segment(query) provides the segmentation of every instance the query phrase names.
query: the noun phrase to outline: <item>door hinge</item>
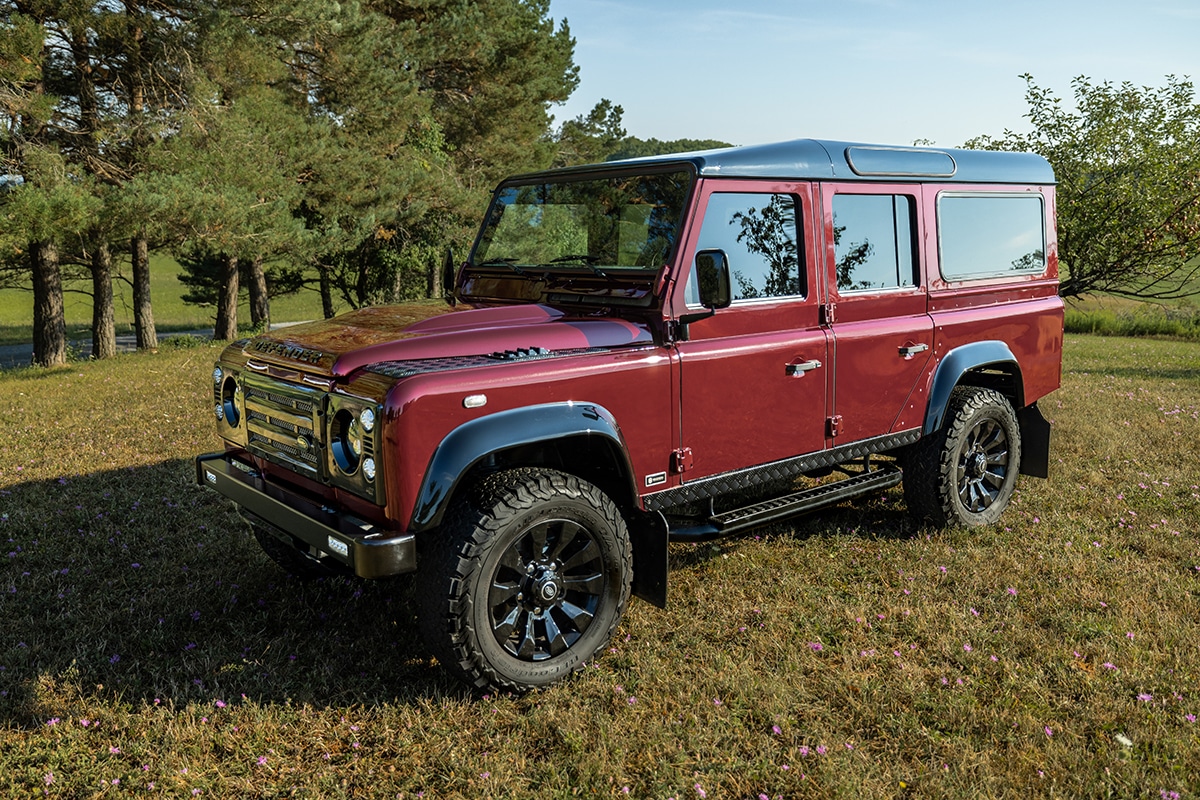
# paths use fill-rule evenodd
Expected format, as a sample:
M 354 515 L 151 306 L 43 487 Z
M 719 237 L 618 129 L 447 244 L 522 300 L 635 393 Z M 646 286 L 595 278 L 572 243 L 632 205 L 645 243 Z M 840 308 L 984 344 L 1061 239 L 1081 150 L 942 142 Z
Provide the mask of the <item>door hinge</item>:
M 820 308 L 820 324 L 825 325 L 833 325 L 836 321 L 836 304 L 832 303 L 825 303 Z
M 672 470 L 676 473 L 683 473 L 691 469 L 693 465 L 693 456 L 692 449 L 688 447 L 677 449 L 672 452 L 671 463 Z
M 827 435 L 832 438 L 841 434 L 843 418 L 841 415 L 835 415 L 827 419 Z

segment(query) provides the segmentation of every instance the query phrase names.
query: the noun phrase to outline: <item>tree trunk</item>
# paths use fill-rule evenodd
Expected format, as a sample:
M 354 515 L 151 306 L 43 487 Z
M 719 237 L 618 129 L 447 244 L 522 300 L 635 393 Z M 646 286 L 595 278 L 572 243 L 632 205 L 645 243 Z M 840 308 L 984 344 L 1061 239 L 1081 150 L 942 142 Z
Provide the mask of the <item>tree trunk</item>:
M 66 337 L 64 304 L 57 246 L 50 241 L 31 243 L 29 251 L 33 278 L 34 307 L 33 330 L 34 346 L 33 363 L 40 366 L 57 366 L 66 364 Z
M 150 285 L 150 270 L 148 254 L 148 242 L 144 235 L 137 235 L 131 241 L 133 285 L 134 320 L 138 350 L 157 350 L 158 342 L 152 308 Z
M 238 277 L 238 260 L 236 256 L 221 254 L 221 262 L 220 281 L 216 321 L 214 331 L 214 339 L 220 341 L 229 341 L 237 338 L 237 317 L 239 284 Z
M 333 289 L 328 267 L 324 265 L 318 265 L 320 284 L 320 291 L 323 317 L 328 320 L 335 315 L 333 303 Z
M 111 270 L 112 263 L 111 252 L 106 242 L 96 243 L 92 253 L 90 266 L 92 275 L 93 289 L 92 359 L 107 359 L 116 355 L 116 347 L 114 305 Z
M 270 326 L 270 309 L 268 288 L 262 262 L 262 257 L 258 256 L 252 260 L 248 269 L 248 284 L 251 318 L 251 324 L 255 330 L 268 331 Z

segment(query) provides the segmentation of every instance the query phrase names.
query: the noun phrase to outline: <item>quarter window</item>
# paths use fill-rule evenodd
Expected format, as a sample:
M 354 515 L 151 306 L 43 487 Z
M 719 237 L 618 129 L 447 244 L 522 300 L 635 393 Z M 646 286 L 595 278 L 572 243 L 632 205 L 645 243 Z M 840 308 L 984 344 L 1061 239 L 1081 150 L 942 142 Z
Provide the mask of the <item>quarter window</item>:
M 1041 194 L 1002 195 L 986 194 L 942 194 L 938 200 L 938 223 L 941 273 L 948 281 L 1020 273 L 1040 273 L 1046 268 L 1044 212 L 1043 201 Z
M 913 226 L 915 201 L 912 197 L 900 195 L 837 194 L 832 201 L 837 283 L 840 292 L 873 291 L 912 286 L 917 282 Z

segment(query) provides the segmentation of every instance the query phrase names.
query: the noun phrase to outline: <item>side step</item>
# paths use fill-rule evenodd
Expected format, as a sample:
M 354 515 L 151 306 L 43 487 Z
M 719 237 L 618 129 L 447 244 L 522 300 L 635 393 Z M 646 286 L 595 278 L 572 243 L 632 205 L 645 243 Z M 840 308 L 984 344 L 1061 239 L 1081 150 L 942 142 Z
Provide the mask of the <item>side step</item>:
M 850 498 L 871 492 L 885 490 L 902 482 L 902 472 L 899 468 L 888 466 L 845 479 L 718 514 L 697 525 L 671 529 L 669 537 L 671 541 L 698 542 L 719 538 L 756 526 L 839 503 Z

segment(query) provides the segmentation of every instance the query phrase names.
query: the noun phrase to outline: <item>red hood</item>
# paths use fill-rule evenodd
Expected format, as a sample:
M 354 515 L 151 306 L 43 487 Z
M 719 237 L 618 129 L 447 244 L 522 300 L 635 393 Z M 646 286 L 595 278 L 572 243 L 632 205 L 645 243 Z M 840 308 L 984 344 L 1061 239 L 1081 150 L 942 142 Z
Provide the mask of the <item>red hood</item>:
M 646 326 L 619 319 L 596 318 L 566 319 L 561 311 L 540 305 L 523 305 L 454 311 L 444 306 L 405 305 L 366 308 L 331 319 L 283 328 L 251 339 L 243 349 L 248 358 L 344 377 L 365 366 L 380 362 L 486 354 L 535 347 L 553 350 L 620 346 L 653 341 Z

